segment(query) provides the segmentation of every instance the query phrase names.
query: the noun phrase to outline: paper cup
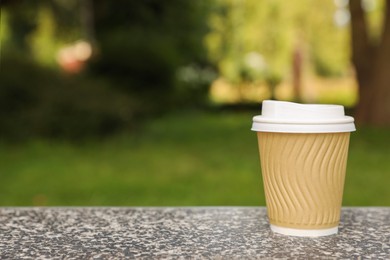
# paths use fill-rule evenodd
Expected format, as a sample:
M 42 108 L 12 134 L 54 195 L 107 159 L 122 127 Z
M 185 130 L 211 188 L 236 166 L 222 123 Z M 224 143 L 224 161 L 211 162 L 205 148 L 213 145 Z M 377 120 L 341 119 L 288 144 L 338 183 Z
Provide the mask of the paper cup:
M 281 234 L 297 236 L 323 236 L 337 233 L 340 216 L 348 150 L 350 132 L 355 130 L 352 117 L 344 116 L 344 107 L 335 105 L 305 105 L 288 102 L 274 101 L 264 101 L 262 115 L 253 118 L 252 130 L 257 132 L 263 180 L 266 199 L 268 217 L 273 231 Z

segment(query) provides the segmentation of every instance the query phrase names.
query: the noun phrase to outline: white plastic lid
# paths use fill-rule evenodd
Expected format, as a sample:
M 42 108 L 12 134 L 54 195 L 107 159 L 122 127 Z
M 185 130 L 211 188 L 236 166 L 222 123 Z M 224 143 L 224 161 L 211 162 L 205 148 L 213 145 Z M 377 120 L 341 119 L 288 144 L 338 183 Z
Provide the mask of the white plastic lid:
M 263 132 L 275 132 L 298 133 L 321 133 L 344 132 L 351 132 L 356 130 L 353 117 L 345 116 L 344 107 L 340 105 L 305 104 L 301 104 L 290 102 L 266 100 L 262 104 L 262 114 L 253 118 L 252 131 Z

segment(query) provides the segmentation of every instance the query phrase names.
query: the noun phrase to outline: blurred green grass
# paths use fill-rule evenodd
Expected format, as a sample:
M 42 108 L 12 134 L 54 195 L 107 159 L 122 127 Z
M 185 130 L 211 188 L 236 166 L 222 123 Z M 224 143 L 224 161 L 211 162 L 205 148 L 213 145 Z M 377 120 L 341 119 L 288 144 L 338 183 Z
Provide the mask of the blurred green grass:
M 253 113 L 245 112 L 184 112 L 165 116 L 150 122 L 134 133 L 117 135 L 109 139 L 91 141 L 79 144 L 56 141 L 35 140 L 22 145 L 0 144 L 0 206 L 54 205 L 97 206 L 101 205 L 136 206 L 221 205 L 265 205 L 258 156 L 256 135 L 249 130 Z M 377 205 L 390 206 L 390 129 L 363 128 L 352 134 L 343 205 Z

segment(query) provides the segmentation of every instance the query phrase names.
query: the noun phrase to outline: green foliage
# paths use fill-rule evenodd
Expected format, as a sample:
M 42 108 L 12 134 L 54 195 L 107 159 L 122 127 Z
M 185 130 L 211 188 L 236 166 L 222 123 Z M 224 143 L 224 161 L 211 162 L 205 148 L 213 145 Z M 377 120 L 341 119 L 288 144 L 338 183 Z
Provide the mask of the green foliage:
M 15 146 L 0 144 L 0 206 L 56 205 L 74 205 L 93 206 L 97 205 L 150 206 L 205 205 L 265 205 L 264 193 L 261 178 L 256 136 L 250 129 L 251 119 L 254 113 L 181 113 L 163 117 L 157 120 L 150 122 L 136 133 L 115 136 L 114 138 L 75 145 L 65 142 L 32 141 L 25 145 Z M 365 128 L 351 134 L 351 138 L 343 205 L 350 206 L 370 206 L 375 205 L 390 206 L 390 192 L 388 188 L 390 168 L 388 145 L 390 141 L 389 129 L 371 129 Z
M 30 48 L 27 36 L 35 30 L 37 26 L 37 11 L 39 7 L 39 3 L 35 1 L 24 1 L 19 4 L 10 4 L 8 8 L 1 9 L 2 23 L 6 23 L 8 28 L 10 29 L 7 41 L 7 46 L 14 50 L 29 51 Z M 6 13 L 6 19 L 3 20 L 3 12 Z
M 56 29 L 55 27 L 53 15 L 50 9 L 44 7 L 39 10 L 37 21 L 38 19 L 36 30 L 32 33 L 28 37 L 30 44 L 30 49 L 34 56 L 35 60 L 42 64 L 47 65 L 54 65 L 55 63 L 56 52 L 58 48 L 58 41 L 55 37 L 55 33 Z
M 202 39 L 207 30 L 206 20 L 208 5 L 204 2 L 174 0 L 164 1 L 94 1 L 89 11 L 94 14 L 94 29 L 96 36 L 93 57 L 88 63 L 82 75 L 74 76 L 62 74 L 54 70 L 56 54 L 62 45 L 78 40 L 86 34 L 87 29 L 79 17 L 85 7 L 80 1 L 75 0 L 63 1 L 55 0 L 50 2 L 46 1 L 11 3 L 6 6 L 6 16 L 1 26 L 6 42 L 2 49 L 0 88 L 0 133 L 3 138 L 21 139 L 32 136 L 79 138 L 97 135 L 104 135 L 137 123 L 137 120 L 184 105 L 195 105 L 204 104 L 207 97 L 209 84 L 214 77 L 205 54 Z M 180 76 L 180 72 L 185 72 L 187 68 L 194 69 L 196 77 Z
M 115 88 L 120 89 L 129 95 L 133 95 L 140 99 L 144 106 L 145 111 L 152 112 L 159 108 L 158 107 L 165 106 L 169 103 L 169 99 L 173 92 L 175 64 L 178 55 L 171 44 L 171 38 L 156 34 L 149 35 L 145 32 L 138 30 L 128 30 L 126 34 L 121 30 L 117 30 L 116 32 L 114 28 L 105 36 L 100 40 L 101 51 L 101 55 L 93 66 L 92 69 L 95 74 L 110 80 Z M 160 46 L 156 47 L 157 41 Z
M 310 53 L 316 74 L 325 77 L 341 76 L 349 68 L 350 60 L 349 26 L 338 27 L 335 25 L 334 16 L 337 9 L 331 1 L 322 1 L 316 4 L 316 8 L 322 11 L 312 12 L 316 15 L 310 15 L 310 23 L 307 28 L 309 41 L 311 48 Z
M 182 67 L 178 70 L 176 76 L 178 80 L 176 85 L 175 92 L 175 102 L 181 107 L 202 107 L 207 106 L 209 102 L 208 98 L 204 98 L 209 95 L 209 87 L 211 83 L 216 77 L 216 73 L 212 68 L 208 67 L 202 67 L 198 65 L 194 64 L 190 64 L 190 65 Z
M 322 76 L 338 76 L 344 73 L 349 66 L 349 33 L 347 27 L 337 27 L 333 20 L 337 8 L 332 1 L 317 1 L 300 0 L 291 2 L 278 0 L 266 1 L 249 0 L 243 1 L 219 0 L 214 2 L 214 8 L 209 17 L 209 25 L 211 29 L 205 40 L 207 45 L 210 59 L 217 64 L 221 76 L 233 83 L 238 83 L 242 81 L 251 81 L 266 80 L 268 75 L 273 75 L 282 79 L 288 76 L 291 70 L 291 61 L 295 48 L 301 48 L 304 54 L 304 61 L 318 74 Z M 258 64 L 249 61 L 252 53 L 259 56 Z
M 39 65 L 26 57 L 15 55 L 11 57 L 6 56 L 2 57 L 1 68 L 0 87 L 0 134 L 2 139 L 22 139 L 34 136 L 77 138 L 96 135 L 103 135 L 108 134 L 129 123 L 135 111 L 135 103 L 130 99 L 111 89 L 102 81 L 89 79 L 82 76 L 76 77 L 65 75 Z
M 207 6 L 204 2 L 175 0 L 163 1 L 117 1 L 113 2 L 101 1 L 95 1 L 96 34 L 99 45 L 99 55 L 92 65 L 91 73 L 107 78 L 116 87 L 139 99 L 148 113 L 165 110 L 177 102 L 176 98 L 187 93 L 177 93 L 177 87 L 183 90 L 184 82 L 178 82 L 177 73 L 180 68 L 194 64 L 198 66 L 204 66 L 208 64 L 204 52 L 202 38 L 207 29 L 205 22 Z M 192 94 L 192 88 L 187 88 L 188 92 Z M 207 96 L 203 92 L 203 99 Z
M 385 4 L 388 4 L 386 0 L 378 0 L 374 1 L 363 1 L 364 6 L 366 6 L 366 17 L 368 28 L 368 32 L 371 39 L 374 42 L 378 43 L 382 34 L 383 27 L 383 23 L 385 16 L 385 12 L 383 11 L 385 8 Z

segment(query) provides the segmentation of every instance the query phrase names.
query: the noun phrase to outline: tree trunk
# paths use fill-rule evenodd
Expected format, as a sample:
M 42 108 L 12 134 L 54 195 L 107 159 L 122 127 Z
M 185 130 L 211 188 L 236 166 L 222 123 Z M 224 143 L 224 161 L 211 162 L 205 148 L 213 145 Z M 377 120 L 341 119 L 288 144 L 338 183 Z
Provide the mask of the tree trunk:
M 355 116 L 357 123 L 364 125 L 383 126 L 390 126 L 390 3 L 386 4 L 384 17 L 383 30 L 379 43 L 375 45 L 370 40 L 364 12 L 361 6 L 361 1 L 357 0 L 350 0 L 352 48 L 352 60 L 355 66 L 359 88 L 359 93 L 360 99 L 356 109 Z

